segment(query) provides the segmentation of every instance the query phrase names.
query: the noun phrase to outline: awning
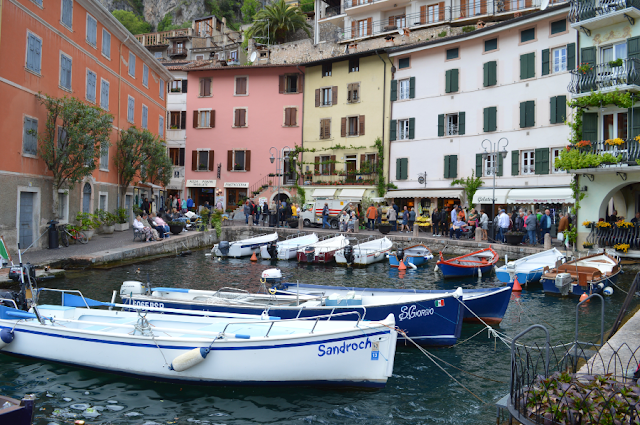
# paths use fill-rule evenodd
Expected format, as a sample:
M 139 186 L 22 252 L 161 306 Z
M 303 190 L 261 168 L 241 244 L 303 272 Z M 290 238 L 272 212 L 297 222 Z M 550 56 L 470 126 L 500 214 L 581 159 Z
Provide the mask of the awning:
M 339 199 L 356 199 L 360 200 L 363 196 L 366 190 L 367 189 L 342 189 L 341 193 L 338 196 Z
M 493 188 L 483 188 L 478 190 L 474 193 L 472 204 L 489 204 L 494 203 L 494 195 Z M 505 204 L 508 193 L 513 189 L 507 188 L 495 188 L 495 204 Z
M 461 199 L 463 196 L 463 190 L 459 189 L 443 189 L 441 190 L 433 189 L 431 190 L 404 190 L 390 191 L 385 194 L 385 199 L 402 198 L 457 198 Z
M 565 204 L 564 203 L 573 204 L 574 200 L 571 188 L 567 187 L 562 187 L 560 188 L 538 188 L 516 189 L 512 189 L 509 193 L 506 200 L 508 204 L 550 204 L 554 203 Z
M 315 189 L 312 196 L 315 198 L 326 198 L 333 197 L 337 189 Z
M 159 190 L 163 190 L 165 188 L 162 186 L 156 185 L 151 183 L 143 182 L 140 183 L 140 185 L 143 185 L 149 187 L 153 189 Z

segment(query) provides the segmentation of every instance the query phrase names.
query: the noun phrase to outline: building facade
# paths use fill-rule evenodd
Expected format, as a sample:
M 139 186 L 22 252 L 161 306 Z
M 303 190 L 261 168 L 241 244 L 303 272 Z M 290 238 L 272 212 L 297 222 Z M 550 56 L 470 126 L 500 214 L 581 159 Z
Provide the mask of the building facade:
M 47 112 L 35 97 L 40 91 L 54 97 L 71 96 L 103 108 L 114 116 L 111 148 L 103 154 L 94 173 L 73 188 L 62 188 L 57 195 L 60 207 L 58 213 L 63 223 L 70 222 L 78 211 L 92 212 L 99 208 L 113 212 L 118 205 L 118 180 L 114 162 L 118 129 L 136 125 L 164 137 L 166 104 L 165 87 L 171 76 L 99 2 L 91 0 L 10 0 L 2 4 L 0 58 L 0 89 L 4 154 L 0 159 L 0 173 L 3 183 L 4 202 L 0 210 L 0 232 L 13 250 L 18 242 L 23 249 L 35 242 L 46 228 L 46 223 L 54 217 L 52 209 L 52 178 L 44 163 L 38 156 L 38 134 L 45 131 Z M 126 200 L 130 208 L 133 202 L 132 189 Z M 45 246 L 48 240 L 44 236 L 35 246 Z
M 573 203 L 569 187 L 571 175 L 554 167 L 554 160 L 565 147 L 571 131 L 564 123 L 570 113 L 566 105 L 571 70 L 576 67 L 576 32 L 567 21 L 568 5 L 564 4 L 443 40 L 434 41 L 404 48 L 391 49 L 390 56 L 397 70 L 392 83 L 393 116 L 390 127 L 391 149 L 390 179 L 399 188 L 386 195 L 398 203 L 421 207 L 427 213 L 435 207 L 449 207 L 454 204 L 474 204 L 491 215 L 492 201 L 501 206 L 535 208 L 549 207 L 561 211 Z M 461 186 L 452 186 L 453 180 L 479 176 L 484 183 L 472 199 L 467 199 Z M 497 147 L 501 154 L 490 153 Z
M 208 201 L 213 205 L 221 200 L 226 210 L 234 210 L 247 198 L 270 201 L 276 199 L 279 186 L 282 199 L 294 197 L 295 161 L 275 161 L 284 151 L 293 150 L 302 143 L 304 67 L 290 66 L 245 66 L 223 67 L 211 64 L 189 67 L 188 74 L 186 148 L 186 169 L 185 173 L 187 193 L 199 207 Z
M 187 95 L 188 91 L 187 72 L 183 71 L 184 64 L 167 64 L 167 69 L 171 71 L 173 79 L 169 84 L 167 88 L 167 116 L 165 120 L 166 124 L 166 144 L 169 156 L 173 164 L 172 175 L 171 179 L 167 188 L 167 195 L 177 196 L 182 200 L 184 195 L 185 181 L 186 136 L 187 120 Z

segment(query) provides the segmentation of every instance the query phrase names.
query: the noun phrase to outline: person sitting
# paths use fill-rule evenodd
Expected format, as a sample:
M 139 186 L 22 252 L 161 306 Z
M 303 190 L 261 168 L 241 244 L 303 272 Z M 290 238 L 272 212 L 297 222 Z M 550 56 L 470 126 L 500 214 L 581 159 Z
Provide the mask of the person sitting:
M 452 226 L 450 230 L 450 238 L 453 239 L 454 232 L 456 236 L 456 239 L 460 239 L 460 236 L 464 230 L 462 229 L 468 225 L 463 221 L 459 219 L 458 219 L 452 223 Z
M 155 213 L 151 213 L 151 220 L 154 222 L 149 224 L 154 224 L 155 222 L 155 228 L 158 232 L 164 238 L 168 238 L 169 236 L 170 231 L 169 227 L 164 220 L 160 217 L 155 215 Z
M 632 220 L 631 218 L 631 223 L 633 223 L 637 226 L 640 222 L 640 212 L 636 212 L 635 216 Z
M 354 233 L 355 231 L 356 220 L 357 220 L 355 212 L 351 212 L 351 216 L 347 224 L 347 233 Z
M 145 242 L 149 242 L 153 237 L 151 233 L 151 228 L 147 227 L 145 227 L 142 221 L 142 219 L 140 215 L 138 215 L 134 220 L 133 225 L 134 229 L 135 229 L 141 232 L 145 235 Z
M 158 240 L 159 238 L 159 234 L 157 230 L 149 223 L 148 219 L 148 215 L 145 213 L 143 213 L 142 219 L 141 221 L 144 227 L 145 227 L 149 228 L 153 236 L 153 240 Z

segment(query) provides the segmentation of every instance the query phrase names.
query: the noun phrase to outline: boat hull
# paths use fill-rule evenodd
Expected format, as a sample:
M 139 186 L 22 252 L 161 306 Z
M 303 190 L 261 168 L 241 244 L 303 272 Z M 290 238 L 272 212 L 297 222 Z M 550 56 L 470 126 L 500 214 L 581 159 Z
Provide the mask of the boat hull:
M 543 269 L 541 267 L 540 269 L 527 272 L 517 272 L 515 275 L 521 284 L 528 283 L 534 283 L 539 281 L 543 273 Z M 496 276 L 501 282 L 506 283 L 511 283 L 512 281 L 510 276 L 508 272 L 502 267 L 497 269 L 496 270 Z
M 339 249 L 337 248 L 333 250 L 325 251 L 320 253 L 316 252 L 312 261 L 308 261 L 307 255 L 303 252 L 296 252 L 297 257 L 297 261 L 303 263 L 328 263 L 332 262 L 335 258 L 335 252 Z
M 579 297 L 585 293 L 588 295 L 595 293 L 601 293 L 603 289 L 611 284 L 616 284 L 619 275 L 619 271 L 613 275 L 604 277 L 601 279 L 588 283 L 587 286 L 582 286 L 576 283 L 572 283 L 568 296 Z M 562 296 L 559 289 L 555 285 L 555 279 L 543 277 L 539 280 L 542 284 L 545 295 L 551 295 Z
M 219 249 L 217 243 L 212 250 L 215 256 L 222 257 L 239 258 L 252 255 L 253 253 L 260 254 L 261 247 L 265 246 L 278 239 L 277 233 L 260 239 L 262 240 L 255 240 L 237 241 L 230 244 L 228 255 L 223 255 Z
M 477 275 L 479 269 L 483 275 L 488 273 L 494 268 L 493 264 L 477 268 L 478 267 L 458 267 L 448 264 L 438 264 L 438 266 L 445 278 L 458 277 L 469 277 Z
M 364 266 L 378 262 L 383 261 L 390 249 L 389 249 L 372 252 L 354 253 L 354 261 L 350 266 Z M 344 256 L 343 250 L 339 250 L 335 255 L 335 259 L 337 264 L 342 265 L 347 265 L 347 262 Z
M 416 266 L 419 266 L 428 262 L 428 260 L 433 258 L 433 255 L 430 255 L 430 257 L 422 256 L 410 256 L 406 255 L 403 257 L 403 261 L 405 264 L 410 263 Z M 390 267 L 399 267 L 399 261 L 396 255 L 389 254 L 389 263 Z

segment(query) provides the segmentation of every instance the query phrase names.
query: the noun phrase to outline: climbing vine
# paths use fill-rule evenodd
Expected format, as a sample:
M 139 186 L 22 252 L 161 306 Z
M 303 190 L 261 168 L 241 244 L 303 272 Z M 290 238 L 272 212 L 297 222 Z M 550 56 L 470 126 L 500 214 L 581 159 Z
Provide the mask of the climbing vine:
M 578 98 L 567 102 L 568 106 L 576 111 L 573 114 L 573 121 L 566 121 L 566 123 L 571 129 L 571 137 L 569 141 L 574 145 L 582 140 L 582 117 L 586 108 L 593 107 L 599 107 L 607 105 L 613 105 L 627 109 L 632 107 L 635 101 L 632 97 L 630 92 L 621 93 L 618 89 L 612 92 L 592 92 L 587 96 Z

